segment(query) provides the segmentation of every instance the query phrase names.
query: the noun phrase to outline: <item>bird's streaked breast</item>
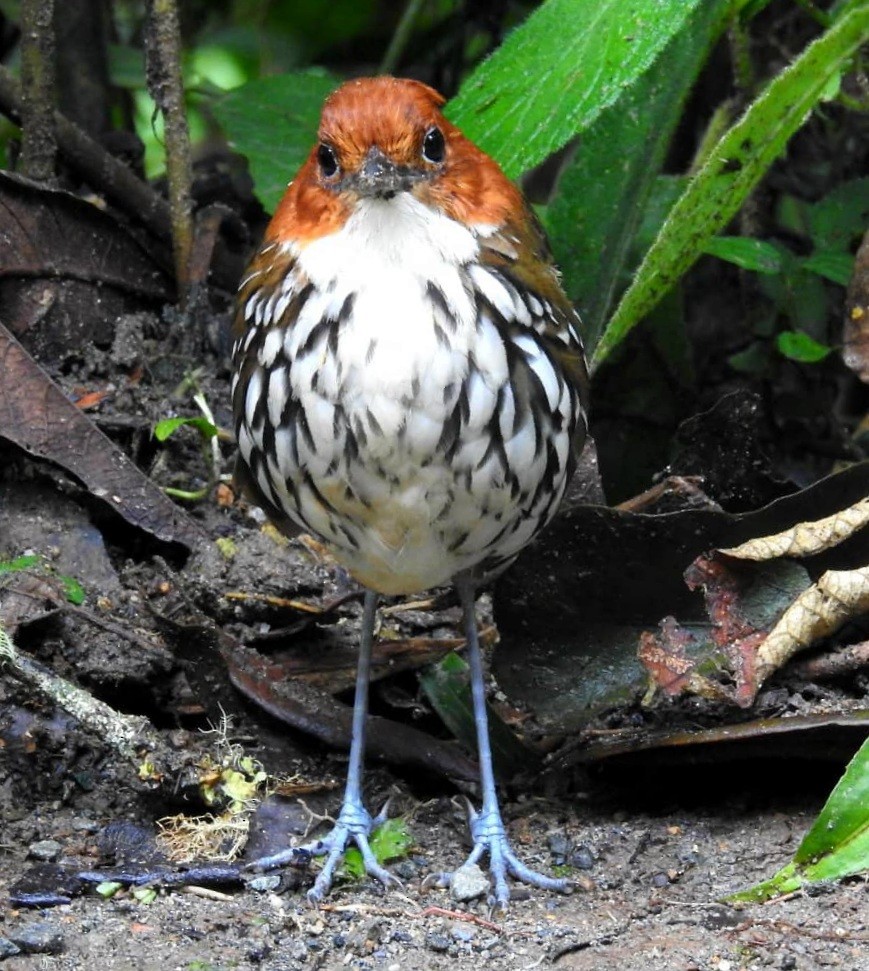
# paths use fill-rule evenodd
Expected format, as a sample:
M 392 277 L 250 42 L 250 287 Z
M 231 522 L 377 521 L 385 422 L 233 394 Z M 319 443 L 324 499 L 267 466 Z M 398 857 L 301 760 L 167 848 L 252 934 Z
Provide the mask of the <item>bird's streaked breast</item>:
M 414 592 L 449 581 L 459 570 L 509 561 L 551 516 L 564 492 L 574 431 L 581 417 L 579 395 L 540 336 L 553 322 L 545 297 L 521 290 L 504 269 L 481 260 L 481 242 L 492 230 L 475 231 L 403 194 L 389 200 L 365 200 L 340 230 L 302 246 L 283 242 L 271 254 L 286 260 L 287 270 L 273 285 L 257 287 L 252 276 L 240 300 L 246 329 L 236 340 L 237 382 L 234 397 L 241 456 L 268 501 L 333 545 L 340 560 L 365 584 L 386 593 Z M 261 280 L 273 280 L 265 268 Z

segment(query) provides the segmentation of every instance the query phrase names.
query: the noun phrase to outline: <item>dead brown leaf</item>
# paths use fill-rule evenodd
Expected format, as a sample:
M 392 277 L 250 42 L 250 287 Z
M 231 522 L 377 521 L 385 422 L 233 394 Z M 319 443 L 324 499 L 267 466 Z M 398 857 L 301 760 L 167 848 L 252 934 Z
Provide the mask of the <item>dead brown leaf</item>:
M 84 483 L 92 494 L 109 505 L 131 524 L 166 542 L 177 542 L 191 548 L 204 538 L 200 527 L 164 495 L 162 491 L 137 468 L 134 463 L 73 404 L 0 322 L 0 372 L 4 377 L 0 385 L 0 434 L 33 456 L 52 461 Z
M 92 340 L 109 341 L 117 315 L 141 308 L 142 300 L 158 305 L 173 299 L 173 286 L 160 264 L 113 215 L 70 193 L 35 185 L 18 176 L 0 172 L 0 237 L 3 241 L 3 258 L 0 262 L 0 316 L 16 336 L 28 335 L 28 347 L 38 349 L 42 358 Z

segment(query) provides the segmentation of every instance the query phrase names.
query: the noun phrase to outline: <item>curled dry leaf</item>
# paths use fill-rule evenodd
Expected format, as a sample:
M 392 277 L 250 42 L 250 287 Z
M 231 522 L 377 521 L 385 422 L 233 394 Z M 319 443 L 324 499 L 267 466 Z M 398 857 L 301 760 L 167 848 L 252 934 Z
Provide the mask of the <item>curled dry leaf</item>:
M 832 570 L 825 572 L 815 584 L 799 594 L 781 616 L 758 649 L 751 684 L 742 684 L 737 692 L 750 701 L 762 683 L 797 653 L 840 629 L 847 621 L 869 610 L 869 566 L 848 570 Z M 837 546 L 852 536 L 869 522 L 869 498 L 863 498 L 849 507 L 817 521 L 799 523 L 790 529 L 770 536 L 756 538 L 733 548 L 720 551 L 729 557 L 762 561 L 788 556 L 795 557 L 811 556 Z
M 814 642 L 832 634 L 852 618 L 869 610 L 869 566 L 849 571 L 829 571 L 823 574 L 816 584 L 802 593 L 784 613 L 758 650 L 755 673 L 758 686 L 771 674 L 783 665 L 794 655 Z
M 768 560 L 784 556 L 799 557 L 810 556 L 837 546 L 869 523 L 869 496 L 847 508 L 815 522 L 799 523 L 790 529 L 773 535 L 752 539 L 735 547 L 719 551 L 731 557 L 758 561 Z

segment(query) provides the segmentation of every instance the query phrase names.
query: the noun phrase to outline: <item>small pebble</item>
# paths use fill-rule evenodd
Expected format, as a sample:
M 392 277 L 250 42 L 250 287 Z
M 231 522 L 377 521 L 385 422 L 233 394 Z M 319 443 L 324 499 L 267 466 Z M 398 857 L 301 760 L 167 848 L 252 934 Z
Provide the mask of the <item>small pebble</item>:
M 449 948 L 451 943 L 448 937 L 441 933 L 435 932 L 431 932 L 426 935 L 425 944 L 431 950 L 441 953 L 446 952 Z
M 670 884 L 670 880 L 667 874 L 663 872 L 658 872 L 652 876 L 651 881 L 652 886 L 658 888 L 666 887 Z
M 96 833 L 100 828 L 100 824 L 92 819 L 85 817 L 77 817 L 72 820 L 72 829 L 77 832 Z
M 470 942 L 476 935 L 476 930 L 472 925 L 462 922 L 456 922 L 451 929 L 451 936 L 456 940 L 460 942 Z
M 554 833 L 549 836 L 548 841 L 549 850 L 552 855 L 556 865 L 563 865 L 566 861 L 571 849 L 571 845 L 570 841 L 564 833 Z
M 392 866 L 392 871 L 400 880 L 409 882 L 416 879 L 419 873 L 419 866 L 411 860 L 402 860 Z
M 20 954 L 21 950 L 14 942 L 4 937 L 0 937 L 0 960 Z
M 450 886 L 450 897 L 457 902 L 463 902 L 473 900 L 488 893 L 490 887 L 488 878 L 478 865 L 472 864 L 458 868 L 453 874 Z
M 248 881 L 249 888 L 257 892 L 269 892 L 275 890 L 281 884 L 281 878 L 280 874 L 263 874 Z
M 295 940 L 288 949 L 290 957 L 295 960 L 304 961 L 308 955 L 308 948 L 304 941 L 299 940 Z
M 587 844 L 579 844 L 574 851 L 570 858 L 570 865 L 575 868 L 582 870 L 589 870 L 593 868 L 595 861 L 594 855 Z
M 780 965 L 781 971 L 795 971 L 797 964 L 796 958 L 792 955 L 787 955 L 782 958 Z
M 12 935 L 12 942 L 25 953 L 38 954 L 60 954 L 64 949 L 64 941 L 63 934 L 49 924 L 41 923 L 34 923 L 22 928 Z
M 31 844 L 28 848 L 28 856 L 32 858 L 45 862 L 55 862 L 60 856 L 62 852 L 62 845 L 57 841 L 50 839 L 45 839 Z

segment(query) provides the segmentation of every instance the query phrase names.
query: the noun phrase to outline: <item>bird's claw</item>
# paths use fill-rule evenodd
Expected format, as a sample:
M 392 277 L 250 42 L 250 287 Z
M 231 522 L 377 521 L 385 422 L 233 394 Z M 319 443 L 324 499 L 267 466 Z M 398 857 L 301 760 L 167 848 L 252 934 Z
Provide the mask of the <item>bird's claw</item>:
M 315 906 L 327 895 L 331 887 L 335 871 L 343 858 L 349 845 L 355 844 L 362 856 L 364 871 L 369 875 L 375 877 L 386 887 L 402 887 L 401 881 L 378 863 L 369 843 L 369 835 L 387 820 L 389 800 L 374 818 L 359 801 L 346 800 L 332 830 L 323 838 L 305 845 L 303 849 L 315 856 L 326 856 L 325 860 L 312 888 L 307 893 L 308 901 Z
M 489 905 L 505 909 L 511 895 L 507 879 L 508 875 L 524 883 L 541 889 L 563 893 L 572 893 L 573 885 L 569 879 L 551 877 L 533 870 L 518 859 L 511 847 L 500 813 L 497 809 L 477 811 L 468 802 L 468 812 L 473 848 L 460 869 L 476 864 L 486 852 L 489 856 L 489 870 L 493 884 L 493 890 L 488 899 Z M 439 873 L 434 882 L 441 887 L 450 887 L 456 871 Z

